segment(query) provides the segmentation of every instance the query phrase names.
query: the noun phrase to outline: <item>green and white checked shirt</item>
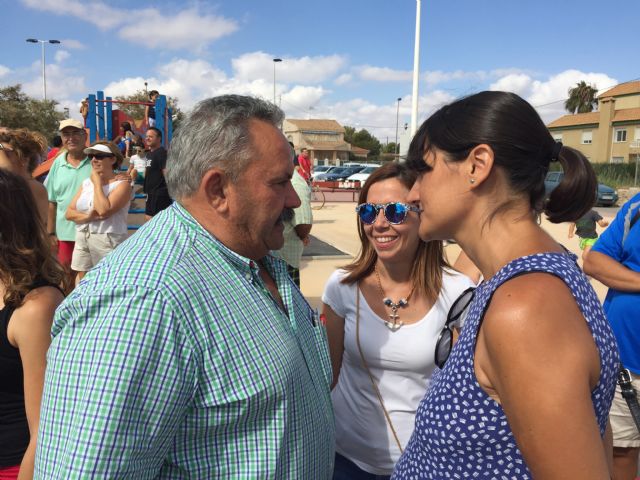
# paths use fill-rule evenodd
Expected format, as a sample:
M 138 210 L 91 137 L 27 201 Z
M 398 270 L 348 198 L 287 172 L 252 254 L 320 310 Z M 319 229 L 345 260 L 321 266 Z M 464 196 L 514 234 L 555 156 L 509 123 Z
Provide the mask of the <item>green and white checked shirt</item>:
M 277 252 L 289 265 L 295 268 L 299 268 L 304 246 L 302 241 L 295 232 L 295 226 L 305 224 L 312 224 L 313 221 L 310 201 L 311 193 L 311 189 L 307 183 L 295 169 L 291 181 L 293 187 L 301 201 L 301 206 L 293 210 L 295 214 L 293 220 L 285 223 L 284 234 L 285 242 L 282 249 Z
M 278 285 L 288 316 L 276 305 L 259 276 L 257 264 L 227 249 L 200 226 L 183 207 L 174 202 L 100 263 L 56 311 L 42 403 L 36 460 L 35 479 L 115 478 L 150 479 L 326 479 L 332 476 L 334 452 L 334 422 L 330 396 L 331 368 L 324 329 L 287 275 L 285 262 L 269 256 L 262 260 Z

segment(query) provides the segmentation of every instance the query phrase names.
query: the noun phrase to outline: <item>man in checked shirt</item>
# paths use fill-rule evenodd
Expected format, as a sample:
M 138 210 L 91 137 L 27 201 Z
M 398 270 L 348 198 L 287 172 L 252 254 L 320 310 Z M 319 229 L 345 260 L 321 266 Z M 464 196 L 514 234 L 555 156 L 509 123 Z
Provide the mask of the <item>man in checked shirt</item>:
M 283 218 L 301 203 L 290 182 L 293 170 L 289 145 L 278 128 L 284 113 L 270 103 L 248 97 L 228 95 L 202 101 L 180 127 L 170 148 L 166 179 L 174 204 L 160 213 L 98 265 L 57 311 L 53 327 L 41 411 L 35 478 L 234 479 L 239 478 L 326 479 L 332 475 L 334 451 L 334 425 L 329 389 L 331 370 L 324 329 L 287 274 L 286 264 L 269 253 L 283 246 Z

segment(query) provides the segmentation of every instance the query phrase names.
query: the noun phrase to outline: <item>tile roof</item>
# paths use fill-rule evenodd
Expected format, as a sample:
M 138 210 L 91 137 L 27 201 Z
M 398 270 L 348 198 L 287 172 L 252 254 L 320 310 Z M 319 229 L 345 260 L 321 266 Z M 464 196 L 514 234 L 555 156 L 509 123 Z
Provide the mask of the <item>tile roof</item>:
M 640 81 L 633 81 L 620 84 L 606 91 L 598 96 L 599 100 L 606 97 L 612 97 L 629 94 L 640 93 Z
M 326 150 L 347 151 L 351 151 L 351 145 L 348 143 L 343 141 L 337 142 L 332 142 L 320 141 L 312 142 L 305 138 L 305 142 L 300 145 L 313 150 Z
M 640 120 L 640 108 L 632 108 L 626 109 L 616 110 L 614 115 L 613 122 L 627 121 Z
M 554 128 L 561 127 L 574 126 L 588 124 L 598 124 L 599 120 L 600 112 L 596 111 L 597 112 L 593 112 L 578 114 L 571 114 L 565 115 L 553 121 L 546 126 L 549 128 Z
M 369 153 L 369 150 L 353 145 L 351 145 L 351 150 L 354 154 L 358 155 L 359 154 L 365 155 Z
M 297 119 L 286 119 L 285 121 L 296 127 L 301 131 L 329 131 L 341 133 L 344 133 L 344 129 L 336 120 L 318 119 L 301 120 Z

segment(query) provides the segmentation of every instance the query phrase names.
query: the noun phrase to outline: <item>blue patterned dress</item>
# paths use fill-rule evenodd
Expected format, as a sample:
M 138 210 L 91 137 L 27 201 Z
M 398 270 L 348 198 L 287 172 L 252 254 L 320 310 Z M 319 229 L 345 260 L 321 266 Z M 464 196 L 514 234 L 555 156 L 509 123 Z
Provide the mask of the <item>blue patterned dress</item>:
M 516 259 L 508 264 L 489 280 L 478 287 L 460 337 L 443 370 L 437 371 L 428 390 L 417 411 L 414 432 L 394 471 L 393 479 L 530 479 L 531 474 L 516 443 L 503 409 L 479 385 L 474 372 L 474 355 L 476 340 L 481 320 L 496 289 L 509 279 L 527 272 L 547 272 L 559 277 L 567 284 L 588 324 L 600 355 L 600 379 L 591 396 L 601 434 L 604 434 L 615 387 L 618 364 L 618 354 L 616 342 L 596 294 L 575 262 L 575 256 L 561 253 L 541 253 Z

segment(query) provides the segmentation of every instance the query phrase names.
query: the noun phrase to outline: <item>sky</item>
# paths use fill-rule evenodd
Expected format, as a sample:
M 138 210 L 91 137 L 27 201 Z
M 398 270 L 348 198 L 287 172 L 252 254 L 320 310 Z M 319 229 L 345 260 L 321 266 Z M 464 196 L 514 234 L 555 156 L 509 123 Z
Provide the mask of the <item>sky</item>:
M 0 31 L 0 87 L 21 83 L 26 94 L 42 99 L 41 46 L 24 41 L 28 38 L 61 40 L 61 45 L 46 45 L 47 97 L 69 108 L 72 117 L 79 118 L 79 101 L 100 89 L 112 97 L 131 94 L 146 87 L 177 98 L 181 109 L 187 111 L 204 98 L 230 93 L 254 95 L 273 101 L 275 57 L 283 60 L 275 65 L 276 101 L 290 119 L 329 118 L 358 129 L 365 128 L 384 142 L 395 140 L 396 125 L 410 124 L 416 12 L 416 0 L 223 0 L 219 1 L 77 0 L 0 0 L 3 21 Z M 583 80 L 603 91 L 619 83 L 638 79 L 638 49 L 640 26 L 637 0 L 620 0 L 610 5 L 588 0 L 422 0 L 418 114 L 419 123 L 439 107 L 460 97 L 484 90 L 505 90 L 517 93 L 533 104 L 547 123 L 562 115 L 568 88 Z

